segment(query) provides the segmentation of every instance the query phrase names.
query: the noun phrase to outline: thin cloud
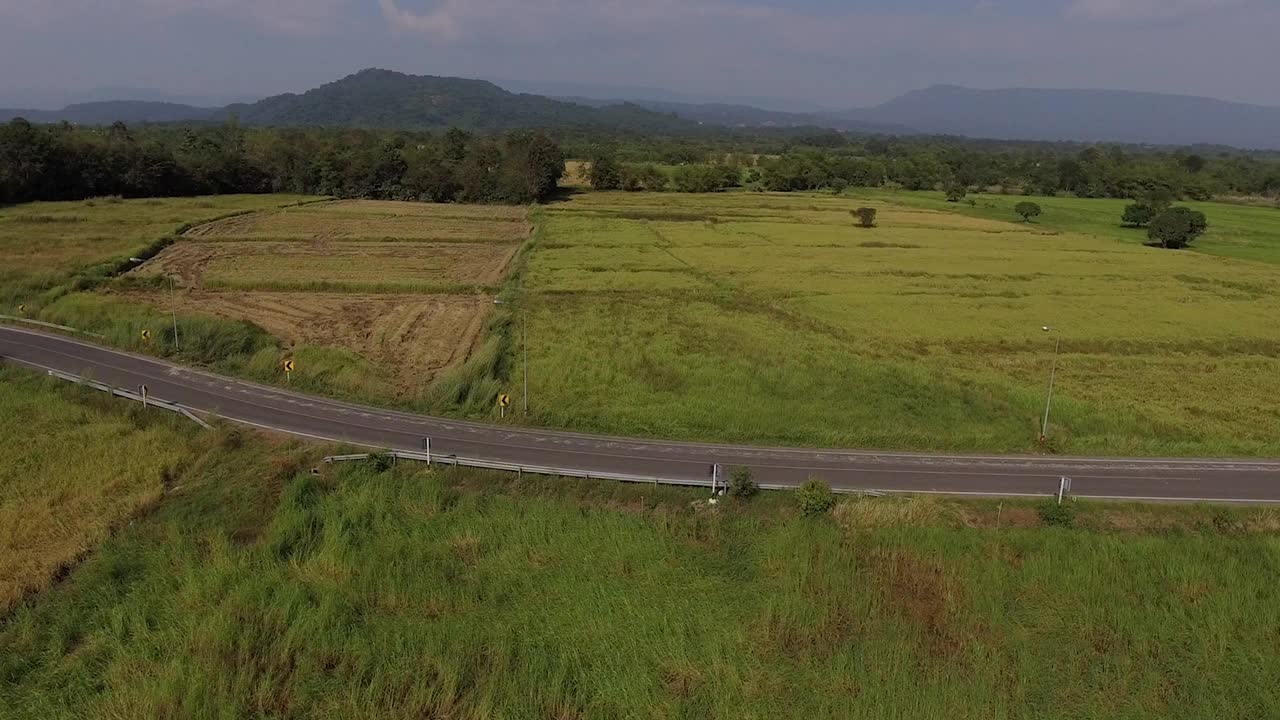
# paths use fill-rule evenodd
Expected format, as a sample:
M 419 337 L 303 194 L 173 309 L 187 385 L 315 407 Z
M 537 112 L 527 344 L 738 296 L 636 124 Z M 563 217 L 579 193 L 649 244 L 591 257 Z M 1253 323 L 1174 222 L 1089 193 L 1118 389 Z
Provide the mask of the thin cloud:
M 49 29 L 63 23 L 82 21 L 105 24 L 148 22 L 193 15 L 212 15 L 241 22 L 272 32 L 287 34 L 315 34 L 335 29 L 350 0 L 117 0 L 108 7 L 96 0 L 0 0 L 0 20 L 18 27 Z
M 710 21 L 729 22 L 755 22 L 788 17 L 784 11 L 763 5 L 727 0 L 712 0 L 700 2 L 682 2 L 678 0 L 605 0 L 588 4 L 563 0 L 441 0 L 430 10 L 418 12 L 403 7 L 395 0 L 378 0 L 383 16 L 394 31 L 422 33 L 438 40 L 457 40 L 482 35 L 509 35 L 541 37 L 571 32 L 584 27 L 628 33 L 676 30 L 690 22 Z
M 1251 3 L 1253 0 L 1073 0 L 1067 9 L 1067 16 L 1092 20 L 1135 21 L 1172 19 L 1224 10 Z

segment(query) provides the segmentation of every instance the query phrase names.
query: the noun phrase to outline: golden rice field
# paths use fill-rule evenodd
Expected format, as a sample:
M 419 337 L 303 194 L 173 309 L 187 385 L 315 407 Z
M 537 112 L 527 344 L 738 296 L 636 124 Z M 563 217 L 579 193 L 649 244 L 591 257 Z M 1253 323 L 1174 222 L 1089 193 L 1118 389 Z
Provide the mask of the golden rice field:
M 528 318 L 531 421 L 590 430 L 698 439 L 897 449 L 1035 451 L 1055 345 L 1061 344 L 1049 448 L 1070 453 L 1205 455 L 1280 455 L 1280 274 L 1273 264 L 1194 252 L 1166 251 L 1088 231 L 1058 229 L 1049 215 L 1031 225 L 923 207 L 919 195 L 881 193 L 869 198 L 747 193 L 708 195 L 585 193 L 547 209 L 540 241 L 529 258 L 522 303 Z M 868 203 L 880 210 L 877 228 L 858 228 L 849 211 Z M 1209 220 L 1231 227 L 1235 213 L 1257 209 L 1210 204 Z M 1280 256 L 1280 233 L 1269 240 Z
M 60 572 L 79 561 L 119 526 L 159 501 L 173 485 L 177 470 L 191 451 L 193 433 L 181 424 L 136 410 L 89 391 L 40 377 L 28 371 L 0 366 L 0 433 L 13 452 L 0 466 L 0 619 L 25 597 L 48 587 Z

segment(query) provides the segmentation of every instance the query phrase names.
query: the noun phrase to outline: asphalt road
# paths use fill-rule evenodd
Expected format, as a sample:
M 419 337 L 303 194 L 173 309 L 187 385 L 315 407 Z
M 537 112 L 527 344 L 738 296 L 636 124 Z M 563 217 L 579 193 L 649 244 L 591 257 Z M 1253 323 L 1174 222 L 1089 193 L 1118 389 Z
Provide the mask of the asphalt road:
M 679 479 L 706 479 L 711 463 L 751 467 L 759 483 L 795 486 L 816 473 L 836 488 L 999 496 L 1044 495 L 1056 492 L 1060 476 L 1071 477 L 1076 496 L 1117 499 L 1189 501 L 1280 502 L 1280 460 L 1160 459 L 958 455 L 772 448 L 627 439 L 553 431 L 522 429 L 423 416 L 345 403 L 233 379 L 99 346 L 64 336 L 0 325 L 0 359 L 28 367 L 72 373 L 130 390 L 147 385 L 150 396 L 241 423 L 296 435 L 390 449 L 421 450 L 423 438 L 430 437 L 433 455 L 454 455 L 502 462 Z

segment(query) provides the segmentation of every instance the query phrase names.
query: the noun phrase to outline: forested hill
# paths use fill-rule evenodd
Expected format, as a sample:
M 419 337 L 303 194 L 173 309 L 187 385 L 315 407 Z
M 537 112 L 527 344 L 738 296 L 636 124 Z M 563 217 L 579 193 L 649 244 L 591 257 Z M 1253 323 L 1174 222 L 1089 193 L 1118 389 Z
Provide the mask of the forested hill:
M 692 129 L 697 123 L 630 105 L 593 108 L 539 96 L 510 93 L 487 81 L 431 76 L 416 76 L 371 68 L 303 93 L 274 96 L 255 103 L 228 106 L 226 113 L 236 115 L 244 124 L 286 126 L 313 125 L 413 130 L 458 127 L 475 130 L 494 130 L 537 127 L 597 127 L 652 132 L 666 132 Z
M 618 130 L 645 133 L 684 133 L 698 129 L 696 121 L 626 103 L 595 108 L 536 95 L 510 93 L 487 81 L 448 77 L 418 76 L 371 68 L 300 94 L 281 94 L 252 103 L 231 105 L 224 108 L 202 108 L 170 103 L 125 101 L 84 103 L 55 111 L 12 109 L 0 109 L 0 122 L 19 117 L 38 123 L 68 122 L 85 125 L 109 125 L 113 123 L 219 122 L 235 115 L 245 125 L 359 127 L 375 129 L 430 130 L 452 127 L 483 131 L 528 128 L 573 128 Z

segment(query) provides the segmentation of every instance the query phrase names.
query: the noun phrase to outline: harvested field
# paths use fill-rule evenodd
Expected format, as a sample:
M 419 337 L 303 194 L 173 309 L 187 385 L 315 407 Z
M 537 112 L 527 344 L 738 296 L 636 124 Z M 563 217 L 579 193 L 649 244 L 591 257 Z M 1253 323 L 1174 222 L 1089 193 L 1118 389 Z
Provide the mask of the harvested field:
M 182 288 L 176 299 L 179 312 L 250 321 L 284 342 L 293 353 L 327 347 L 362 365 L 346 371 L 351 375 L 377 374 L 389 384 L 364 393 L 363 397 L 410 393 L 416 396 L 442 370 L 465 360 L 477 345 L 493 305 L 493 295 L 517 252 L 532 230 L 525 208 L 449 205 L 352 200 L 232 217 L 193 228 L 184 238 L 129 274 L 134 279 L 177 277 Z M 131 299 L 168 309 L 168 294 L 125 283 L 116 291 Z
M 487 287 L 499 283 L 509 261 L 520 246 L 483 243 L 313 242 L 187 242 L 179 242 L 130 274 L 137 276 L 176 275 L 186 287 L 255 290 L 322 289 L 326 291 L 409 291 L 428 292 Z
M 370 360 L 394 369 L 404 387 L 413 387 L 434 377 L 439 371 L 465 359 L 479 339 L 492 299 L 488 296 L 444 295 L 420 295 L 266 292 L 223 292 L 189 290 L 176 294 L 177 311 L 210 314 L 228 319 L 252 321 L 291 346 L 343 347 Z M 154 302 L 159 299 L 151 293 L 125 293 L 128 297 Z

